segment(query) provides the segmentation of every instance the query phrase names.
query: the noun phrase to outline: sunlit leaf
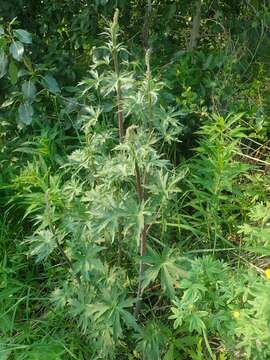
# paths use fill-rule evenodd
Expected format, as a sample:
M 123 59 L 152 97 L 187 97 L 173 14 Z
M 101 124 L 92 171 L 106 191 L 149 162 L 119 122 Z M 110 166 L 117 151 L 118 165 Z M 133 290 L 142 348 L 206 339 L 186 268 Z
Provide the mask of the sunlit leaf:
M 8 59 L 4 52 L 2 51 L 0 54 L 0 80 L 5 75 L 7 71 Z
M 17 29 L 13 31 L 15 32 L 14 33 L 17 38 L 17 39 L 23 43 L 27 44 L 31 44 L 32 43 L 32 39 L 31 35 L 28 31 L 21 29 Z
M 32 101 L 35 97 L 37 90 L 35 85 L 33 81 L 29 80 L 27 81 L 25 81 L 22 85 L 22 91 L 25 97 L 28 101 Z
M 60 92 L 60 89 L 58 84 L 56 80 L 51 74 L 48 74 L 44 76 L 43 80 L 43 84 L 51 93 L 56 94 Z
M 10 46 L 9 50 L 14 59 L 18 61 L 21 61 L 24 53 L 24 47 L 22 43 L 18 41 L 14 41 Z
M 34 111 L 32 106 L 29 102 L 25 102 L 25 103 L 20 104 L 18 111 L 20 121 L 26 125 L 30 125 L 32 122 Z

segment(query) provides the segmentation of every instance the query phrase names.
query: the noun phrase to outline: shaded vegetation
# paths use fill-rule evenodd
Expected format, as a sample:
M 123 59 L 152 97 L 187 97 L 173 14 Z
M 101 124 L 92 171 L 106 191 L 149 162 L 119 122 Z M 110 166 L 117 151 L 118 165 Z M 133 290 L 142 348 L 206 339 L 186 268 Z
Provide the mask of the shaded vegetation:
M 270 7 L 267 1 L 246 0 L 238 1 L 204 1 L 50 0 L 46 2 L 29 0 L 12 1 L 0 3 L 0 210 L 0 360 L 39 359 L 134 359 L 155 360 L 246 359 L 270 359 L 270 283 L 269 120 L 269 41 Z

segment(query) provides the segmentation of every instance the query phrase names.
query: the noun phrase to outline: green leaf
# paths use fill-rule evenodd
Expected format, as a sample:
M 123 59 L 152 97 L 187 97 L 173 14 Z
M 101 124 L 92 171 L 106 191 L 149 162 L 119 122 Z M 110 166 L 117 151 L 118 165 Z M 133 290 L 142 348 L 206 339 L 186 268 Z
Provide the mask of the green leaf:
M 169 264 L 167 265 L 163 265 L 161 271 L 161 285 L 164 291 L 168 293 L 171 298 L 174 296 L 174 280 L 175 280 L 173 276 L 177 274 L 177 269 L 176 267 L 171 269 Z M 175 269 L 175 272 L 173 272 L 174 269 Z
M 6 100 L 1 104 L 0 108 L 4 108 L 8 107 L 14 103 L 14 99 L 11 98 Z
M 65 352 L 65 350 L 61 344 L 57 344 L 56 342 L 52 342 L 48 343 L 44 342 L 45 343 L 35 343 L 28 353 L 27 359 L 32 360 L 60 360 Z
M 11 61 L 9 65 L 8 71 L 12 85 L 15 85 L 17 83 L 18 75 L 18 69 L 14 61 Z
M 127 311 L 122 309 L 121 311 L 121 315 L 127 326 L 132 328 L 138 332 L 141 330 L 136 322 L 136 321 L 135 317 Z
M 33 108 L 29 102 L 26 102 L 22 104 L 21 103 L 18 110 L 19 118 L 21 122 L 27 125 L 30 125 L 32 122 L 32 118 L 34 113 Z
M 18 78 L 19 78 L 29 75 L 29 72 L 25 69 L 21 68 L 20 70 L 19 68 L 18 74 Z
M 2 26 L 0 26 L 0 36 L 4 35 L 4 30 Z
M 174 287 L 179 277 L 187 277 L 187 273 L 183 270 L 181 268 L 177 262 L 179 260 L 179 256 L 174 250 L 169 248 L 165 248 L 161 254 L 157 252 L 152 249 L 149 249 L 149 255 L 144 257 L 145 261 L 149 266 L 149 267 L 145 272 L 143 284 L 143 289 L 147 286 L 152 282 L 159 276 L 162 289 L 166 292 L 169 297 L 173 298 L 175 292 Z
M 200 317 L 198 314 L 193 314 L 190 316 L 189 325 L 189 331 L 191 332 L 195 331 L 201 334 L 205 328 L 206 327 L 204 322 Z M 208 313 L 204 312 L 205 314 L 201 314 L 203 315 L 207 314 Z
M 11 44 L 9 49 L 11 54 L 15 60 L 20 61 L 21 61 L 22 58 L 24 53 L 24 46 L 21 42 L 17 41 L 16 41 Z
M 252 246 L 248 247 L 249 246 L 243 248 L 243 249 L 250 252 L 253 252 L 260 255 L 266 256 L 270 256 L 270 248 L 268 248 L 264 246 Z
M 9 359 L 12 352 L 12 350 L 4 349 L 3 351 L 1 348 L 0 359 L 1 360 L 7 360 Z
M 150 268 L 145 272 L 144 279 L 142 284 L 142 288 L 145 289 L 151 282 L 155 281 L 159 274 L 160 269 L 159 265 L 158 267 Z
M 14 35 L 18 38 L 17 39 L 23 43 L 27 44 L 31 44 L 32 42 L 32 38 L 31 34 L 27 31 L 22 29 L 18 29 L 14 31 Z
M 95 321 L 96 321 L 102 317 L 103 315 L 104 314 L 110 309 L 108 305 L 103 303 L 95 303 L 97 304 L 92 304 L 88 305 L 87 312 L 89 316 L 93 317 Z
M 41 230 L 34 235 L 27 238 L 25 242 L 25 243 L 29 243 L 31 247 L 29 253 L 32 256 L 36 256 L 36 262 L 40 262 L 48 258 L 48 257 L 53 251 L 57 246 L 57 243 L 55 239 L 57 235 L 53 234 L 50 230 Z
M 172 344 L 174 343 L 170 344 L 170 346 L 168 350 L 164 356 L 163 360 L 174 360 L 175 357 L 173 356 L 175 355 L 174 348 L 174 344 Z
M 51 93 L 56 94 L 60 92 L 60 89 L 58 84 L 56 80 L 51 74 L 48 74 L 44 76 L 43 80 L 43 84 Z
M 35 85 L 33 81 L 29 80 L 27 81 L 25 81 L 22 85 L 22 90 L 24 97 L 28 100 L 33 100 L 35 97 L 37 91 Z
M 5 75 L 7 71 L 7 67 L 8 61 L 7 57 L 3 51 L 0 54 L 0 80 Z

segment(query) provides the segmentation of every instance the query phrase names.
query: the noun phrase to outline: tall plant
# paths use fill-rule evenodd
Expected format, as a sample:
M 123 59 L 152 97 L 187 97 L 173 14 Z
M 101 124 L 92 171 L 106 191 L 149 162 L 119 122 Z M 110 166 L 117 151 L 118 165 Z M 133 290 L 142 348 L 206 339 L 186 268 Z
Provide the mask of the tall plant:
M 93 345 L 93 353 L 102 358 L 113 358 L 116 350 L 123 340 L 127 328 L 140 334 L 140 328 L 136 320 L 143 308 L 143 295 L 145 288 L 155 281 L 160 281 L 166 297 L 174 296 L 173 288 L 178 276 L 176 253 L 157 239 L 160 232 L 160 222 L 170 215 L 170 204 L 179 192 L 179 183 L 186 173 L 174 168 L 159 150 L 165 142 L 178 140 L 182 127 L 178 120 L 178 112 L 172 108 L 166 109 L 159 102 L 159 92 L 163 85 L 152 77 L 150 66 L 150 51 L 145 54 L 146 74 L 135 73 L 130 70 L 130 63 L 122 57 L 128 53 L 119 41 L 118 10 L 105 33 L 108 39 L 106 45 L 93 51 L 93 64 L 90 70 L 90 76 L 79 84 L 78 102 L 82 106 L 76 123 L 81 126 L 81 146 L 70 154 L 61 172 L 65 170 L 65 176 L 48 176 L 46 183 L 43 187 L 42 171 L 36 169 L 35 175 L 41 183 L 38 193 L 36 186 L 22 183 L 19 189 L 22 202 L 30 197 L 39 203 L 27 209 L 27 216 L 32 216 L 35 222 L 35 232 L 24 241 L 29 248 L 29 255 L 35 256 L 38 263 L 56 262 L 62 265 L 62 279 L 51 297 L 59 309 L 67 308 L 66 315 L 79 325 Z M 155 264 L 161 268 L 149 277 L 151 270 L 145 270 Z M 157 253 L 152 251 L 146 259 L 146 253 L 152 248 L 156 248 Z M 23 173 L 15 179 L 19 184 Z M 134 317 L 130 311 L 133 306 Z

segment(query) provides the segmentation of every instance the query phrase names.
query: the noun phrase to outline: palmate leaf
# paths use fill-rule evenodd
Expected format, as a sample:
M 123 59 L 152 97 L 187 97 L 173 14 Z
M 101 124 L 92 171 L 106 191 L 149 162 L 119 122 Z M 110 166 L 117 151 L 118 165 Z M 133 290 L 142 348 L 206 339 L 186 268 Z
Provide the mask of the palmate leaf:
M 170 173 L 166 168 L 166 171 L 163 169 L 158 171 L 155 177 L 153 177 L 152 183 L 149 185 L 145 186 L 151 193 L 152 195 L 159 196 L 164 200 L 168 200 L 175 194 L 181 192 L 181 190 L 179 186 L 179 182 L 185 177 L 187 173 L 187 169 L 186 169 L 179 171 L 172 172 Z
M 161 360 L 161 355 L 169 339 L 168 338 L 169 333 L 167 328 L 161 323 L 154 321 L 148 321 L 146 325 L 143 327 L 141 329 L 135 336 L 137 343 L 136 349 L 142 354 L 142 359 L 149 360 Z
M 98 321 L 108 310 L 109 312 L 110 306 L 107 304 L 101 303 L 98 303 L 94 304 L 89 304 L 87 311 L 89 317 L 93 317 L 94 321 Z
M 119 220 L 123 217 L 124 213 L 122 209 L 121 208 L 116 206 L 117 205 L 112 203 L 110 204 L 109 201 L 107 205 L 112 205 L 111 206 L 110 208 L 103 207 L 105 208 L 100 207 L 99 209 L 93 209 L 92 214 L 93 218 L 92 223 L 93 221 L 93 230 L 96 234 L 100 235 L 104 234 L 105 230 L 110 235 L 112 243 L 113 242 L 114 242 L 116 234 L 118 233 L 119 229 Z
M 115 340 L 119 339 L 122 335 L 122 322 L 124 322 L 128 328 L 132 328 L 139 331 L 139 327 L 137 324 L 135 319 L 132 314 L 125 309 L 132 307 L 134 303 L 134 299 L 126 299 L 114 289 L 109 292 L 104 290 L 104 297 L 102 302 L 91 304 L 88 305 L 87 311 L 88 317 L 94 319 L 96 324 L 100 323 L 105 324 L 113 329 L 113 337 Z
M 139 204 L 137 201 L 128 194 L 124 199 L 124 231 L 123 231 L 125 236 L 130 232 L 132 231 L 135 238 L 136 238 L 137 242 L 137 246 L 139 246 L 141 232 L 144 227 L 145 221 L 145 217 L 151 215 L 150 211 L 147 208 L 147 203 L 148 202 Z
M 114 195 L 108 193 L 105 197 L 96 191 L 91 193 L 92 203 L 91 212 L 93 232 L 97 235 L 104 235 L 106 232 L 106 237 L 109 235 L 113 243 L 115 237 L 119 232 L 119 224 L 122 223 L 124 236 L 131 233 L 136 238 L 138 243 L 141 231 L 144 226 L 145 216 L 151 215 L 146 208 L 146 203 L 138 204 L 138 203 L 131 194 L 127 193 L 118 200 L 114 199 Z
M 34 235 L 27 238 L 25 242 L 26 243 L 30 244 L 30 248 L 29 255 L 34 256 L 36 256 L 36 262 L 40 262 L 47 259 L 48 257 L 53 251 L 57 246 L 56 237 L 55 233 L 54 235 L 50 230 L 40 230 Z
M 175 287 L 180 276 L 181 277 L 187 277 L 187 273 L 181 268 L 178 262 L 179 260 L 179 256 L 175 250 L 169 248 L 165 248 L 161 254 L 151 249 L 149 250 L 150 254 L 144 258 L 146 263 L 150 266 L 145 272 L 143 283 L 144 290 L 150 283 L 154 281 L 160 276 L 160 280 L 161 286 L 165 293 L 171 298 L 173 298 L 175 294 Z
M 193 331 L 195 331 L 201 334 L 206 327 L 206 326 L 202 318 L 207 316 L 209 314 L 205 311 L 197 311 L 197 312 L 191 315 L 190 314 L 189 325 L 189 330 L 192 334 Z
M 98 258 L 98 253 L 104 249 L 105 249 L 105 247 L 101 247 L 94 244 L 91 244 L 83 243 L 78 252 L 73 257 L 74 267 L 74 271 L 81 274 L 83 278 L 87 281 L 89 281 L 92 273 L 95 272 L 101 272 L 105 269 L 104 268 L 102 261 Z
M 184 323 L 188 324 L 189 330 L 191 332 L 195 331 L 201 334 L 205 328 L 205 324 L 203 318 L 208 317 L 208 311 L 199 311 L 194 307 L 192 302 L 188 303 L 188 304 L 178 299 L 173 300 L 173 305 L 171 308 L 172 313 L 169 317 L 169 319 L 174 320 L 174 329 L 181 327 Z
M 183 130 L 183 127 L 178 118 L 183 115 L 182 112 L 176 110 L 172 108 L 165 109 L 165 108 L 161 106 L 156 108 L 154 114 L 153 119 L 153 126 L 156 128 L 164 142 L 170 144 L 175 141 L 175 142 L 179 142 L 179 136 Z

